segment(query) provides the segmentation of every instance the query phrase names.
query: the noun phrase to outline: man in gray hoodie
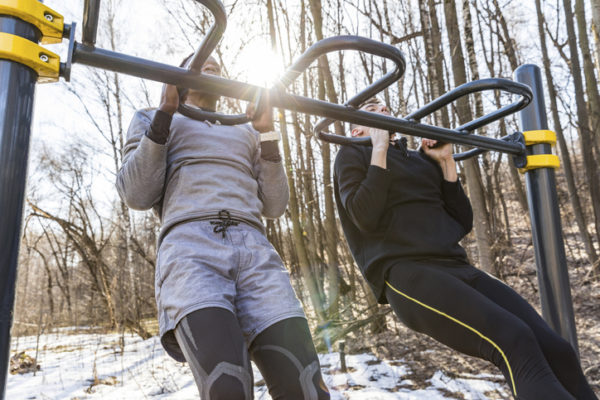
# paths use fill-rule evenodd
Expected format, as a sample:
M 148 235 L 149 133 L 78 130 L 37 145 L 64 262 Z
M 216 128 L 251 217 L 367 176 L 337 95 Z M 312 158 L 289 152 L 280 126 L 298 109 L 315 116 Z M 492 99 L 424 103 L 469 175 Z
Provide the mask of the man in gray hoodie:
M 276 251 L 267 240 L 261 217 L 278 218 L 285 211 L 289 195 L 287 181 L 273 130 L 272 110 L 268 106 L 255 118 L 252 125 L 225 126 L 191 119 L 176 113 L 180 98 L 175 86 L 164 85 L 159 109 L 137 111 L 128 130 L 122 165 L 117 177 L 117 191 L 129 207 L 140 210 L 154 209 L 161 221 L 158 245 L 155 286 L 161 341 L 166 351 L 178 361 L 188 360 L 202 399 L 253 399 L 252 359 L 261 371 L 273 399 L 330 399 L 321 375 L 319 363 L 304 313 L 289 281 L 289 275 Z M 218 97 L 191 89 L 185 99 L 186 104 L 214 111 Z M 211 56 L 198 73 L 220 75 L 220 65 Z M 249 106 L 248 113 L 252 116 L 255 107 Z

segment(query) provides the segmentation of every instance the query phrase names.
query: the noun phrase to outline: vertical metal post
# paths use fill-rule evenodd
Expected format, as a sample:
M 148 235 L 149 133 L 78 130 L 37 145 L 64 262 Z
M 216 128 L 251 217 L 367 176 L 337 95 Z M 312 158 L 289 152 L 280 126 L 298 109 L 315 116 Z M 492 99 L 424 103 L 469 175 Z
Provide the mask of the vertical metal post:
M 35 85 L 37 80 L 37 74 L 30 68 L 15 62 L 0 59 L 0 400 L 4 399 L 5 394 L 10 350 L 10 331 L 12 323 L 19 245 L 21 234 L 22 217 L 28 159 L 31 126 Z M 40 32 L 33 25 L 12 17 L 0 15 L 0 31 L 20 36 L 36 43 L 40 40 Z
M 82 33 L 82 43 L 94 47 L 96 42 L 97 31 L 100 9 L 100 0 L 86 0 L 84 6 L 83 22 Z
M 552 167 L 528 170 L 525 174 L 528 200 L 530 212 L 533 238 L 543 318 L 559 334 L 571 343 L 578 354 L 578 348 L 571 294 L 557 197 L 555 173 Z M 544 100 L 543 87 L 540 70 L 538 66 L 531 64 L 520 66 L 514 73 L 516 81 L 529 85 L 533 92 L 533 101 L 519 113 L 522 131 L 541 130 L 548 130 L 548 125 Z M 544 154 L 551 154 L 551 145 L 546 143 L 527 146 L 527 155 Z

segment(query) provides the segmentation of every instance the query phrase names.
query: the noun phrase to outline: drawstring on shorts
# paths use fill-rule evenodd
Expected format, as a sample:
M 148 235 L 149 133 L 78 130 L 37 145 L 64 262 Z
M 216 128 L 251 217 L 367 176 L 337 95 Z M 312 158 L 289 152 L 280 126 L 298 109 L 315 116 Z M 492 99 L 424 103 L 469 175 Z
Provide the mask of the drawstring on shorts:
M 214 225 L 213 233 L 222 233 L 222 237 L 225 238 L 227 230 L 230 226 L 237 226 L 239 223 L 231 219 L 231 216 L 228 210 L 221 210 L 218 214 L 219 220 L 215 221 L 210 221 L 211 225 Z

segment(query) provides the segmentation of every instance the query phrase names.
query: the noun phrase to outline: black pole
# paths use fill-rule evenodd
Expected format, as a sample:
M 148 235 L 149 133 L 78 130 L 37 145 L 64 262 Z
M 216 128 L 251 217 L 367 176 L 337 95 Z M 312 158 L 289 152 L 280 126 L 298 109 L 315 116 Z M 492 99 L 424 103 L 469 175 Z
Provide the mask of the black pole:
M 87 45 L 94 46 L 96 41 L 97 31 L 100 9 L 100 0 L 86 0 L 84 7 L 83 23 L 82 32 L 82 42 Z
M 12 323 L 19 244 L 21 235 L 22 218 L 27 168 L 34 93 L 37 75 L 32 69 L 16 62 L 0 59 L 0 302 L 0 400 L 4 399 L 6 386 L 10 348 L 10 331 Z M 0 31 L 20 36 L 36 43 L 39 41 L 40 33 L 34 26 L 15 18 L 0 15 Z
M 550 167 L 528 170 L 525 175 L 532 228 L 533 241 L 538 274 L 542 312 L 544 318 L 551 327 L 564 338 L 569 341 L 578 353 L 578 348 L 571 294 L 557 197 L 555 174 L 554 169 Z M 544 100 L 543 88 L 540 69 L 536 65 L 529 64 L 519 67 L 514 74 L 516 80 L 531 87 L 534 96 L 532 102 L 520 112 L 521 128 L 523 132 L 534 130 L 548 130 L 548 125 Z M 545 154 L 551 154 L 551 145 L 546 143 L 527 146 L 528 155 Z

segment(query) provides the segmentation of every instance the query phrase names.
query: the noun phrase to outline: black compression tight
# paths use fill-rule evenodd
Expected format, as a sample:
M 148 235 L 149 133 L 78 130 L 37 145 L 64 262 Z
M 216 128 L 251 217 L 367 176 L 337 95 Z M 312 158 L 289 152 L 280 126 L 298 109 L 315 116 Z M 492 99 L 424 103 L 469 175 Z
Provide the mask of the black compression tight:
M 302 318 L 289 318 L 276 323 L 265 330 L 257 336 L 248 349 L 235 316 L 230 312 L 221 308 L 207 308 L 193 312 L 182 319 L 175 331 L 176 338 L 192 370 L 202 400 L 248 400 L 253 399 L 253 380 L 250 358 L 254 361 L 264 378 L 273 400 L 313 400 L 330 399 L 322 378 L 318 359 L 306 320 Z
M 586 380 L 579 364 L 576 354 L 570 344 L 555 333 L 525 300 L 507 285 L 470 265 L 420 261 L 397 264 L 390 269 L 386 283 L 386 297 L 400 320 L 412 329 L 426 334 L 446 345 L 465 354 L 479 357 L 494 363 L 504 374 L 515 398 L 522 400 L 553 399 L 559 400 L 566 399 L 588 400 L 597 399 Z

